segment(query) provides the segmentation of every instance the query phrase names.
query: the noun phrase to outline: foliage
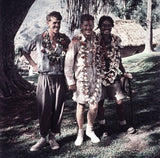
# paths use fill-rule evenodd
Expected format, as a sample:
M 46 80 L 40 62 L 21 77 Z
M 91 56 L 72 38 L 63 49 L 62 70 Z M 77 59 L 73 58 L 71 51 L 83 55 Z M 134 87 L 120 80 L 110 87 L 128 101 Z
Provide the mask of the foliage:
M 131 19 L 134 19 L 139 23 L 145 28 L 147 27 L 146 19 L 147 17 L 147 1 L 143 1 L 138 5 L 136 11 L 135 9 L 132 15 L 131 14 Z M 152 0 L 152 26 L 153 28 L 157 28 L 159 26 L 160 18 L 160 5 L 157 0 Z
M 134 1 L 136 0 L 123 0 L 124 3 L 117 3 L 113 2 L 109 3 L 111 8 L 111 12 L 115 13 L 115 15 L 116 15 L 122 19 L 130 19 L 135 20 L 139 23 L 144 27 L 146 28 L 147 23 L 146 25 L 147 9 L 147 0 L 143 1 L 145 0 Z M 159 12 L 160 6 L 158 2 L 158 0 L 152 0 L 152 20 L 153 28 L 156 28 L 158 25 L 160 21 L 160 16 Z
M 61 0 L 62 3 L 67 3 L 68 18 L 68 22 L 71 24 L 70 29 L 72 31 L 73 31 L 77 28 L 79 28 L 80 24 L 80 18 L 81 14 L 92 14 L 94 15 L 98 13 L 98 9 L 102 9 L 106 5 L 106 1 L 105 0 L 99 1 L 101 0 L 88 0 L 90 1 L 86 0 L 63 0 L 63 1 Z
M 113 13 L 118 17 L 121 19 L 130 19 L 135 20 L 139 23 L 145 28 L 146 28 L 147 7 L 147 0 L 124 0 L 120 1 L 116 0 L 107 0 L 109 1 L 101 0 L 103 1 L 97 0 L 72 0 L 61 0 L 62 3 L 67 3 L 68 18 L 68 22 L 71 24 L 70 29 L 72 31 L 73 31 L 80 26 L 80 18 L 81 14 L 88 13 L 89 13 L 96 16 L 102 9 L 106 15 L 107 14 L 110 12 Z M 152 22 L 153 28 L 157 28 L 159 24 L 160 20 L 160 5 L 158 2 L 158 0 L 152 0 L 153 5 L 152 6 Z
M 131 19 L 131 16 L 137 8 L 137 6 L 143 1 L 141 0 L 137 1 L 133 0 L 124 0 L 120 3 L 118 3 L 114 1 L 115 2 L 110 1 L 112 2 L 109 2 L 111 8 L 111 12 L 115 13 L 119 18 L 124 19 Z

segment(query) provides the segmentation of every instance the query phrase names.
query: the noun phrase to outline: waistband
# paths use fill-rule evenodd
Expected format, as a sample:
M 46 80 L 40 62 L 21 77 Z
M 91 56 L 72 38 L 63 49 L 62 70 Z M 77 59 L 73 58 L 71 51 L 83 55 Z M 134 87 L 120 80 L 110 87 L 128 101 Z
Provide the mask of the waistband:
M 39 74 L 44 75 L 64 75 L 64 73 L 58 72 L 57 73 L 53 72 L 39 72 Z

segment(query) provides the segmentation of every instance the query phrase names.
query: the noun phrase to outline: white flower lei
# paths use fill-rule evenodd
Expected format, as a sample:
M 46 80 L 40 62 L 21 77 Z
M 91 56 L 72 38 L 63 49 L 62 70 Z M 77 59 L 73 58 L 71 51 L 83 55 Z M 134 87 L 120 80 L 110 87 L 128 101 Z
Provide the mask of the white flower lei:
M 104 46 L 104 44 L 103 40 L 101 41 L 103 45 L 102 47 L 101 45 L 101 52 L 100 50 L 102 57 L 102 74 L 103 72 L 102 82 L 104 86 L 107 86 L 114 82 L 116 77 L 118 73 L 119 65 L 120 61 L 119 57 L 120 59 L 120 54 L 118 46 L 119 44 L 119 40 L 118 42 L 117 36 L 111 35 L 111 37 L 112 37 L 110 46 L 109 46 L 111 50 L 106 50 L 109 48 L 106 46 Z M 111 63 L 109 63 L 109 67 L 107 71 L 106 64 L 106 58 L 109 60 L 111 60 Z M 107 53 L 107 57 L 106 56 Z
M 99 43 L 98 39 L 95 34 L 92 39 L 91 44 L 92 46 L 90 50 L 86 50 L 88 49 L 83 45 L 84 43 L 85 42 L 80 40 L 80 46 L 82 51 L 80 51 L 81 55 L 80 53 L 83 62 L 82 73 L 83 74 L 82 81 L 83 86 L 81 90 L 83 94 L 85 94 L 86 101 L 87 101 L 89 105 L 92 105 L 98 103 L 99 99 L 101 95 L 101 82 L 102 84 L 100 69 L 101 71 L 100 62 L 101 62 L 100 58 Z M 93 59 L 92 64 L 95 65 L 96 69 L 96 73 L 97 79 L 95 85 L 95 90 L 93 94 L 92 95 L 90 94 L 88 78 L 87 71 L 88 63 L 89 63 L 88 59 L 88 55 L 91 51 L 93 54 Z M 86 45 L 86 42 L 85 43 Z

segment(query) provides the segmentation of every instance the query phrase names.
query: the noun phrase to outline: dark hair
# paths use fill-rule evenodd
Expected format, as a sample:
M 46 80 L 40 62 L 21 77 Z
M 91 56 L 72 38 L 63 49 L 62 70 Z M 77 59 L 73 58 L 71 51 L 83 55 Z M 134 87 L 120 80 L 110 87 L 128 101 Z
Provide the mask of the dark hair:
M 49 13 L 46 17 L 46 21 L 49 22 L 51 19 L 51 17 L 55 17 L 59 20 L 62 20 L 62 17 L 60 13 L 55 11 L 53 11 Z
M 99 21 L 98 26 L 99 29 L 101 27 L 103 22 L 107 20 L 108 21 L 111 23 L 112 27 L 114 26 L 114 22 L 112 18 L 109 16 L 102 16 Z
M 94 21 L 94 17 L 92 15 L 88 14 L 83 14 L 81 17 L 81 24 L 85 21 L 91 21 L 89 20 Z

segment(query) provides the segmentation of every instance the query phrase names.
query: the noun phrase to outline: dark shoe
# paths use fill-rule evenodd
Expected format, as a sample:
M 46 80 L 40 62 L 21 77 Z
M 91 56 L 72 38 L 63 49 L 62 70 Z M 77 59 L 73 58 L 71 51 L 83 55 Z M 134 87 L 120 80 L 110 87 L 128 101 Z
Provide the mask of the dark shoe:
M 136 132 L 135 128 L 130 126 L 126 124 L 127 125 L 119 125 L 120 132 L 127 132 L 129 134 L 134 134 Z
M 107 128 L 105 124 L 104 125 L 100 125 L 99 130 L 99 136 L 102 137 L 107 137 L 108 135 Z

